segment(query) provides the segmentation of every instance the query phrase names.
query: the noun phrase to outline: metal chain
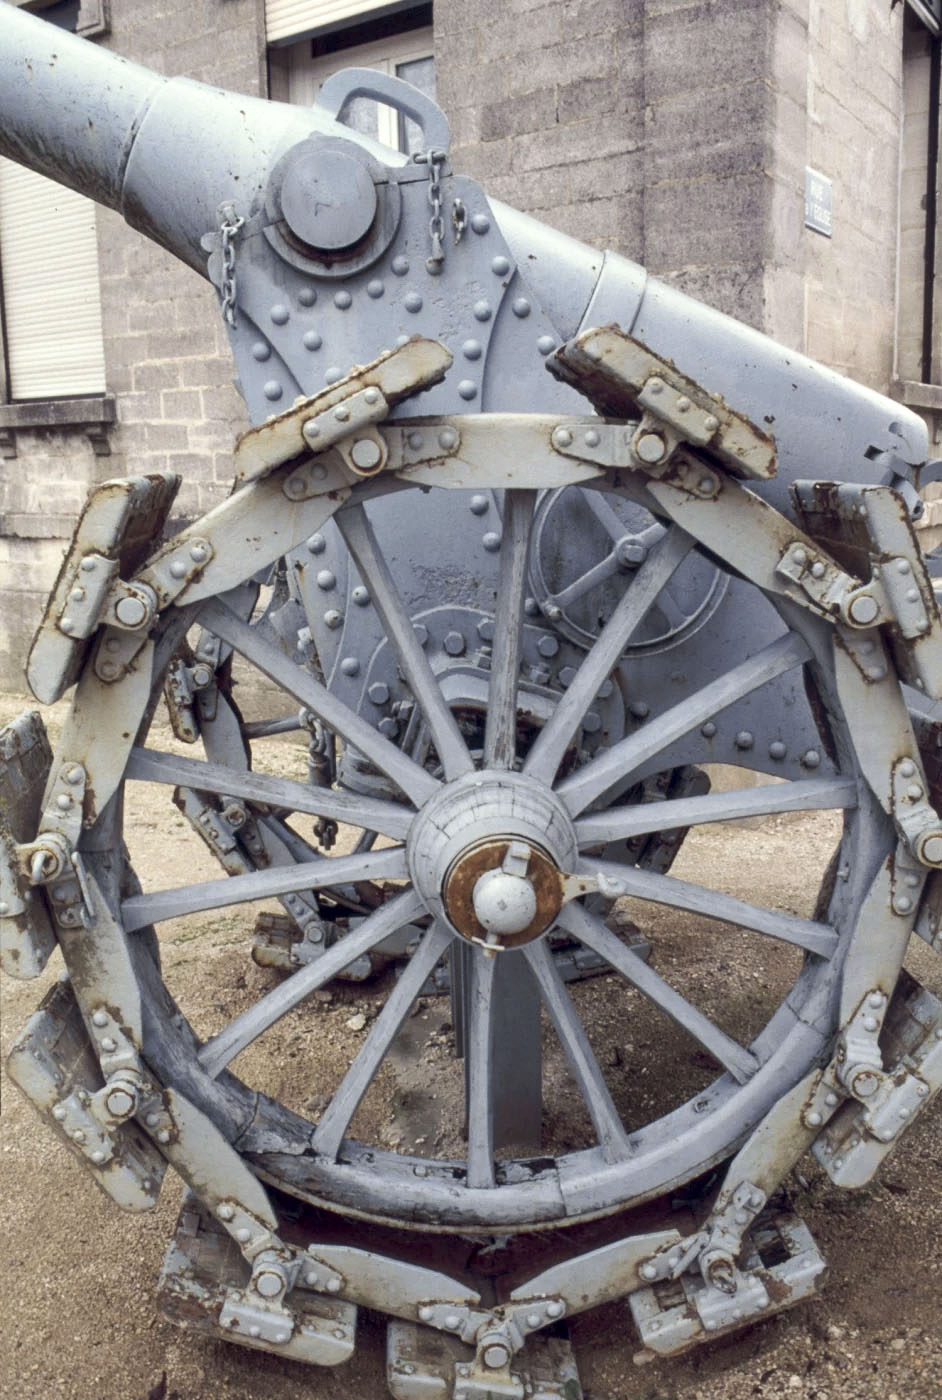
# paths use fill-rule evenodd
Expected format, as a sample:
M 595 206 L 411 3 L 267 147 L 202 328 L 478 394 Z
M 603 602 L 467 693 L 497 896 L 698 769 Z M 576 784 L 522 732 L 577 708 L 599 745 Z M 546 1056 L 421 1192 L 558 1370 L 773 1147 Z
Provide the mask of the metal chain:
M 447 155 L 445 151 L 438 149 L 432 149 L 425 153 L 419 153 L 414 156 L 415 163 L 428 164 L 429 174 L 427 196 L 432 212 L 428 228 L 431 245 L 431 254 L 427 261 L 427 268 L 434 273 L 440 271 L 445 256 L 443 243 L 445 228 L 442 212 L 441 179 L 441 171 Z
M 234 327 L 236 322 L 237 285 L 235 267 L 235 251 L 234 242 L 245 223 L 245 217 L 237 214 L 233 204 L 225 203 L 220 206 L 220 234 L 223 269 L 222 274 L 221 299 L 221 310 L 224 319 L 229 326 Z

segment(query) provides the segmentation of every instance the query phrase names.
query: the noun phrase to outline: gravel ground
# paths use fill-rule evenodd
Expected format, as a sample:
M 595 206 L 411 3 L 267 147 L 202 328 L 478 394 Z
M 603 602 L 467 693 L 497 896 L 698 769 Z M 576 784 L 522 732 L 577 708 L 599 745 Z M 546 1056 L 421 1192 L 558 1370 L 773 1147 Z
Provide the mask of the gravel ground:
M 16 1092 L 4 1082 L 0 1142 L 0 1227 L 5 1259 L 0 1295 L 4 1340 L 0 1361 L 0 1396 L 15 1400 L 345 1400 L 383 1400 L 384 1324 L 362 1312 L 355 1358 L 335 1370 L 309 1368 L 179 1331 L 156 1314 L 155 1282 L 179 1206 L 180 1186 L 169 1178 L 155 1212 L 135 1218 L 120 1214 Z M 613 1304 L 573 1320 L 572 1332 L 587 1400 L 728 1400 L 781 1395 L 808 1400 L 935 1400 L 942 1392 L 942 1238 L 939 1175 L 939 1115 L 937 1107 L 915 1123 L 875 1184 L 857 1193 L 841 1192 L 806 1158 L 792 1200 L 830 1263 L 830 1276 L 821 1298 L 673 1361 L 636 1364 L 637 1344 L 626 1304 Z M 682 989 L 697 987 L 700 1004 L 732 1033 L 746 1034 L 776 1004 L 795 969 L 789 953 L 764 940 L 760 962 L 745 937 L 695 920 L 630 909 L 654 944 L 654 963 Z M 809 870 L 823 870 L 835 833 L 830 814 L 717 827 L 685 843 L 675 874 L 810 915 L 814 892 Z M 448 1149 L 460 1141 L 459 1076 L 446 1002 L 428 998 L 408 1024 L 407 1041 L 358 1112 L 355 1129 L 390 1146 Z M 343 984 L 304 1005 L 238 1063 L 242 1076 L 263 1081 L 286 1101 L 316 1117 L 331 1081 L 346 1067 L 382 1002 L 384 983 Z M 685 1097 L 710 1077 L 708 1064 L 609 977 L 582 983 L 575 993 L 600 1062 L 612 1071 L 649 1053 L 647 1073 L 626 1081 L 618 1107 L 628 1114 Z M 201 1034 L 216 1029 L 276 978 L 250 961 L 245 946 L 252 917 L 221 914 L 162 926 L 161 943 L 168 984 L 183 991 Z M 155 888 L 178 880 L 182 860 L 196 879 L 218 873 L 207 853 L 194 854 L 182 818 L 170 804 L 160 810 L 133 795 L 130 843 Z M 547 1040 L 545 1073 L 552 1090 L 544 1129 L 549 1150 L 563 1150 L 581 1140 L 585 1123 L 555 1046 Z M 3 1054 L 58 970 L 52 966 L 37 983 L 4 982 L 1 990 Z M 915 939 L 906 965 L 935 995 L 942 995 L 942 961 Z M 0 722 L 22 707 L 4 696 Z M 301 1052 L 315 1038 L 319 1069 Z

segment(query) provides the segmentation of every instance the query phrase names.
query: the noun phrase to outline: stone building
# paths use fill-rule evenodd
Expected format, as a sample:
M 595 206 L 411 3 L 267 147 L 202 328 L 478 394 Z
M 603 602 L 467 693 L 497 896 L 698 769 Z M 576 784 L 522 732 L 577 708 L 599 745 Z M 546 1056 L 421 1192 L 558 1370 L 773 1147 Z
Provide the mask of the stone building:
M 307 103 L 333 68 L 377 65 L 436 93 L 453 124 L 453 166 L 480 179 L 490 193 L 587 242 L 615 248 L 681 288 L 926 414 L 942 457 L 942 235 L 938 234 L 940 29 L 942 0 L 506 0 L 435 0 L 435 5 L 342 0 L 0 0 L 21 5 L 164 74 L 184 74 L 241 92 Z M 177 508 L 192 517 L 222 498 L 229 488 L 231 443 L 246 423 L 216 302 L 209 285 L 106 212 L 4 164 L 0 170 L 0 247 L 3 323 L 0 404 L 0 687 L 19 690 L 28 642 L 89 485 L 113 476 L 171 469 L 185 478 Z M 386 108 L 355 112 L 389 142 L 408 141 Z

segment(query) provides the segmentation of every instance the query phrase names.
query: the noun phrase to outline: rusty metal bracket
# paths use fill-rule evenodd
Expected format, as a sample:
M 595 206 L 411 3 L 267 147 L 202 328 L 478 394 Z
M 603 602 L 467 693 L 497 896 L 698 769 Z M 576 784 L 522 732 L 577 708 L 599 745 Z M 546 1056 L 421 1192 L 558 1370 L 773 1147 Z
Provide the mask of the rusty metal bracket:
M 453 361 L 450 352 L 437 341 L 415 337 L 403 346 L 384 352 L 368 365 L 356 367 L 330 387 L 296 403 L 292 408 L 249 431 L 238 442 L 233 456 L 237 482 L 257 481 L 303 452 L 321 452 L 364 426 L 383 420 L 398 401 L 440 382 Z M 368 475 L 382 468 L 374 461 L 368 461 L 365 471 Z M 352 456 L 353 469 L 360 475 L 363 469 Z
M 638 466 L 650 471 L 663 469 L 680 442 L 709 451 L 732 475 L 764 480 L 774 476 L 777 462 L 774 439 L 724 402 L 641 342 L 614 325 L 588 330 L 559 348 L 547 360 L 547 368 L 558 378 L 574 385 L 607 417 L 627 418 L 640 411 L 641 422 L 631 440 Z

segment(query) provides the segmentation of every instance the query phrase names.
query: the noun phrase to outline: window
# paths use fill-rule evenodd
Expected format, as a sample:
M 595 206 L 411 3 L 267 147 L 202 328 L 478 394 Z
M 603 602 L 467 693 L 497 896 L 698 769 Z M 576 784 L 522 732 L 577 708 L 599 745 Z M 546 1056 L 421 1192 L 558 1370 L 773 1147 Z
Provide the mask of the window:
M 899 254 L 899 310 L 897 372 L 906 400 L 917 407 L 942 408 L 942 393 L 938 402 L 920 402 L 918 386 L 942 386 L 942 231 L 939 218 L 942 201 L 942 179 L 940 175 L 940 69 L 942 65 L 942 0 L 909 0 L 904 17 L 903 46 L 903 118 L 901 162 Z M 934 396 L 922 394 L 923 401 Z
M 0 159 L 0 456 L 16 455 L 15 430 L 19 428 L 83 426 L 98 453 L 108 454 L 104 428 L 114 420 L 114 399 L 105 394 L 105 366 L 94 203 L 90 200 L 8 160 Z M 67 30 L 90 36 L 108 31 L 108 0 L 13 0 Z
M 434 100 L 435 76 L 430 4 L 378 15 L 358 16 L 358 21 L 269 51 L 271 96 L 302 105 L 310 105 L 324 81 L 336 70 L 348 67 L 367 67 L 404 79 Z M 339 118 L 354 129 L 409 154 L 422 148 L 421 133 L 417 125 L 385 105 L 360 98 L 346 105 Z
M 94 206 L 91 201 L 11 161 L 0 158 L 0 267 L 7 373 L 7 398 L 18 401 L 102 394 L 106 386 Z

